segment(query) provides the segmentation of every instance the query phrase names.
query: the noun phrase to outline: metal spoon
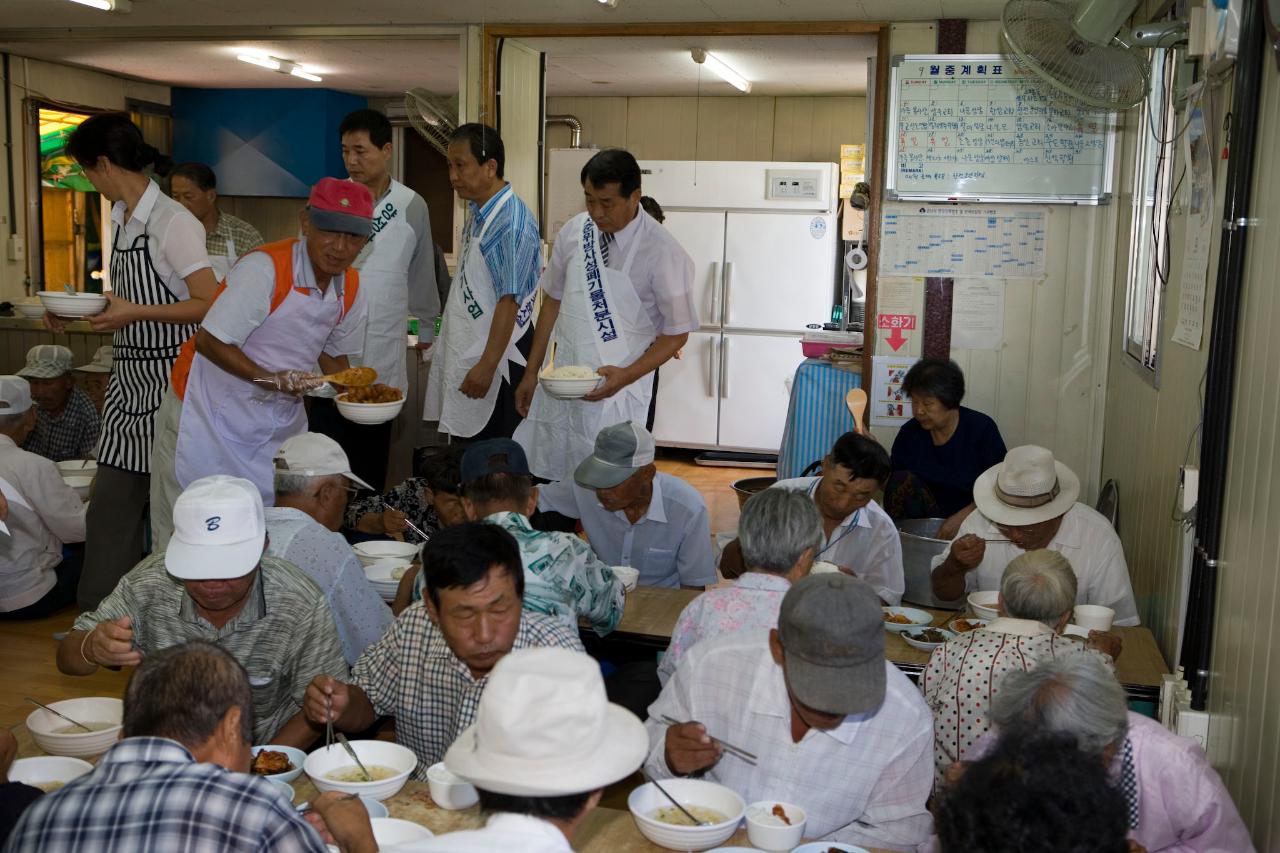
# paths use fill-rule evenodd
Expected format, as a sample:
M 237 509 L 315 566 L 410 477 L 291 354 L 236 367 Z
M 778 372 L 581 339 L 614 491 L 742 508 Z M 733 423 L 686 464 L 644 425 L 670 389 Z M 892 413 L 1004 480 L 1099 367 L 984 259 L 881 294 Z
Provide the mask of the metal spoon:
M 708 826 L 710 823 L 698 819 L 682 805 L 654 779 L 648 780 L 681 812 L 692 821 L 694 826 Z
M 357 765 L 366 778 L 366 781 L 373 781 L 371 775 L 359 758 L 343 733 L 339 732 L 336 735 L 337 739 Z
M 82 728 L 87 732 L 91 732 L 94 730 L 89 727 L 32 698 L 26 696 L 26 701 L 38 706 L 47 711 L 78 727 Z
M 62 286 L 65 293 L 69 295 L 76 295 L 77 292 L 72 284 L 68 282 L 64 282 Z

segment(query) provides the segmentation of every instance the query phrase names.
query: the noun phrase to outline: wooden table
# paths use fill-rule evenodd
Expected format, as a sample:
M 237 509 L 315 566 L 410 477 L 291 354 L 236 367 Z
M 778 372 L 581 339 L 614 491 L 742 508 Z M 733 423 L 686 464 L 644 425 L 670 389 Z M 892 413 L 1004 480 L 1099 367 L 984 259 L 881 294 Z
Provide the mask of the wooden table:
M 603 640 L 663 650 L 668 644 L 676 622 L 686 605 L 701 593 L 695 590 L 640 586 L 627 594 L 624 613 L 617 630 Z M 1161 676 L 1169 671 L 1150 630 L 1144 627 L 1118 627 L 1113 629 L 1122 639 L 1123 649 L 1116 663 L 1116 674 L 1132 700 L 1158 702 Z M 928 661 L 931 653 L 909 646 L 898 633 L 886 632 L 885 656 L 913 679 L 918 678 Z M 943 627 L 962 612 L 922 608 L 933 614 L 933 626 Z M 586 632 L 598 642 L 593 632 Z

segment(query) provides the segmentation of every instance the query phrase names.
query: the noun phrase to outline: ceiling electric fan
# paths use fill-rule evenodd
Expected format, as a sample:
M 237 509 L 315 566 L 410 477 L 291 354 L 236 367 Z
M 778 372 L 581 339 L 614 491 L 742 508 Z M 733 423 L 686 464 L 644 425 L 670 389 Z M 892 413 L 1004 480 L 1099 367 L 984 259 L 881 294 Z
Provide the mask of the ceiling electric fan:
M 406 92 L 404 101 L 407 117 L 410 123 L 419 134 L 442 154 L 446 156 L 450 138 L 457 128 L 458 115 L 457 98 L 438 96 L 421 87 L 416 87 Z
M 1150 87 L 1149 61 L 1143 48 L 1168 47 L 1186 39 L 1188 23 L 1184 20 L 1146 24 L 1129 31 L 1124 25 L 1141 0 L 1087 0 L 1077 3 L 1064 0 L 1010 0 L 1002 11 L 1002 33 L 1016 61 L 1069 98 L 1096 109 L 1111 112 L 1132 108 L 1143 101 Z

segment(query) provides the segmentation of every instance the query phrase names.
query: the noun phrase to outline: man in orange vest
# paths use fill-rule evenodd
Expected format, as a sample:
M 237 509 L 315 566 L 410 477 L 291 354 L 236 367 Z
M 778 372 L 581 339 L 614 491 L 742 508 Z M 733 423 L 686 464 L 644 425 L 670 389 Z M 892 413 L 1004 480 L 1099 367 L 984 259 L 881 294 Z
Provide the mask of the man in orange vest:
M 267 506 L 274 497 L 272 456 L 285 440 L 308 429 L 301 396 L 324 383 L 312 372 L 317 362 L 324 374 L 346 369 L 349 356 L 363 352 L 367 309 L 352 264 L 372 232 L 372 196 L 361 184 L 324 177 L 313 187 L 302 220 L 303 238 L 268 244 L 243 256 L 233 267 L 199 331 L 185 346 L 174 367 L 172 384 L 158 415 L 152 461 L 151 514 L 154 549 L 165 548 L 172 528 L 172 502 L 190 482 L 215 473 L 243 477 L 257 484 Z

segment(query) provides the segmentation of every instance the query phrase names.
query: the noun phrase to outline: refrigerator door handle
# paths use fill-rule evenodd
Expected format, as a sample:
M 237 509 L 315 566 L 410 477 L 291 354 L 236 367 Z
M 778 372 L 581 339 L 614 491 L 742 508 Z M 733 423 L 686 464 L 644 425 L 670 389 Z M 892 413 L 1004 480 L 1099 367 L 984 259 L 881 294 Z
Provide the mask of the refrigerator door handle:
M 713 325 L 717 323 L 715 319 L 718 315 L 718 295 L 720 290 L 721 280 L 721 266 L 720 262 L 712 262 L 710 272 L 710 280 L 708 284 L 708 296 L 709 300 L 708 311 L 708 324 Z
M 733 276 L 734 262 L 724 262 L 723 290 L 721 304 L 720 319 L 719 321 L 721 325 L 727 325 L 731 287 Z
M 729 351 L 729 340 L 726 336 L 722 341 L 720 349 L 720 398 L 727 399 L 729 395 L 729 387 L 727 369 L 727 362 Z
M 712 337 L 707 340 L 707 356 L 706 395 L 711 398 L 715 398 L 715 378 L 716 356 L 716 346 L 717 338 Z

